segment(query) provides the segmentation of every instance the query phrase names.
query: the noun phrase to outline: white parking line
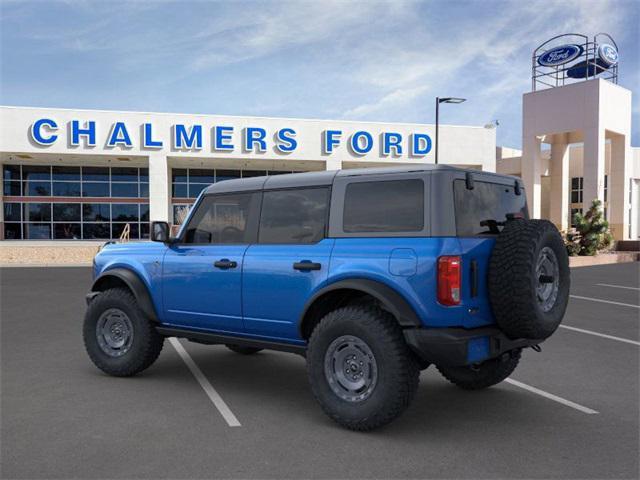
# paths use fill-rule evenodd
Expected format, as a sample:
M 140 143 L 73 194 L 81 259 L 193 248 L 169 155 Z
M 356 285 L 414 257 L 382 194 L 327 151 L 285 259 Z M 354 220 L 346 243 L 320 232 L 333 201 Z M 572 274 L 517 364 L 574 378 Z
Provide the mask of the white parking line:
M 596 286 L 602 286 L 614 288 L 626 289 L 640 291 L 640 288 L 636 287 L 625 286 L 609 284 L 599 283 L 597 283 Z
M 596 336 L 609 339 L 640 346 L 640 342 L 619 337 L 613 336 L 592 331 L 578 328 L 565 325 L 560 325 L 560 327 L 566 329 L 579 332 Z
M 582 412 L 586 414 L 597 414 L 600 412 L 581 405 L 552 394 L 510 378 L 504 380 L 508 383 L 528 391 L 539 395 L 562 404 L 569 407 Z
M 616 305 L 621 306 L 629 307 L 633 308 L 640 309 L 640 305 L 630 304 L 595 298 L 586 297 L 574 295 L 570 295 L 571 298 L 590 301 Z
M 186 351 L 177 338 L 172 337 L 168 340 L 182 359 L 214 405 L 230 427 L 238 427 L 242 425 L 231 411 L 227 405 Z

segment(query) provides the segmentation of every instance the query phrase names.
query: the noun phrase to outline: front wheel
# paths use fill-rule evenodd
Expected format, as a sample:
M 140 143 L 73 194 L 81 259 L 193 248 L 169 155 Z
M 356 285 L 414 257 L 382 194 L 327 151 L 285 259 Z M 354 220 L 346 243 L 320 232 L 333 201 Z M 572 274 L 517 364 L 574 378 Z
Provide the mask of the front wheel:
M 83 328 L 83 337 L 86 350 L 91 360 L 99 369 L 112 376 L 129 376 L 137 374 L 150 366 L 158 357 L 163 346 L 164 339 L 156 330 L 154 325 L 142 312 L 137 305 L 135 297 L 129 290 L 121 288 L 115 288 L 104 291 L 92 300 L 86 311 Z
M 518 365 L 521 355 L 521 350 L 518 349 L 504 354 L 500 357 L 488 360 L 478 365 L 455 367 L 437 366 L 437 368 L 444 377 L 452 383 L 465 390 L 477 390 L 487 388 L 499 383 L 508 378 Z
M 419 369 L 412 352 L 408 349 L 400 328 L 394 318 L 388 313 L 370 306 L 350 306 L 330 312 L 320 322 L 311 335 L 307 352 L 307 362 L 308 374 L 313 394 L 326 414 L 339 424 L 351 430 L 368 431 L 388 423 L 400 415 L 409 405 L 417 389 L 419 378 Z

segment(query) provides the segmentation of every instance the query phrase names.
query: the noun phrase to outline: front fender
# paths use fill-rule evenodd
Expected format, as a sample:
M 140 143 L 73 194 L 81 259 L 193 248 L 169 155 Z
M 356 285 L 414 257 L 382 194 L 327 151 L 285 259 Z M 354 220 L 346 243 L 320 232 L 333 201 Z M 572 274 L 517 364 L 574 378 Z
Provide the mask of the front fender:
M 124 282 L 135 297 L 139 307 L 146 316 L 154 321 L 158 321 L 157 313 L 153 303 L 151 295 L 147 286 L 138 274 L 133 271 L 126 268 L 114 268 L 105 271 L 97 277 L 92 286 L 90 296 L 95 296 L 95 294 L 103 291 L 113 284 L 114 280 Z

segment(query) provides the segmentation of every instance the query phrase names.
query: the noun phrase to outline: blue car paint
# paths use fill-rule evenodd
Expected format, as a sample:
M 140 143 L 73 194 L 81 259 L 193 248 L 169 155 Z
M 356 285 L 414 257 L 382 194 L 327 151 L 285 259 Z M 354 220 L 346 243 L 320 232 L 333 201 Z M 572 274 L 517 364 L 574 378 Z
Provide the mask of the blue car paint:
M 244 325 L 247 333 L 283 340 L 301 340 L 298 330 L 298 320 L 306 302 L 320 285 L 324 285 L 328 278 L 331 253 L 335 243 L 335 239 L 324 239 L 315 244 L 295 245 L 280 245 L 258 244 L 250 246 L 245 255 L 243 267 L 243 284 L 242 289 Z M 301 271 L 293 269 L 293 263 L 305 261 L 321 264 L 319 270 Z
M 162 308 L 162 261 L 167 247 L 161 243 L 149 242 L 131 242 L 122 244 L 108 244 L 104 246 L 94 259 L 94 276 L 97 277 L 104 272 L 118 268 L 124 268 L 132 271 L 142 280 L 150 293 L 156 312 L 160 312 Z
M 98 274 L 113 268 L 127 268 L 138 274 L 148 288 L 161 323 L 170 326 L 299 344 L 305 343 L 300 335 L 298 322 L 308 299 L 323 288 L 341 280 L 356 279 L 369 279 L 386 285 L 398 292 L 409 304 L 426 327 L 455 327 L 472 328 L 490 325 L 495 322 L 490 309 L 486 282 L 478 281 L 476 297 L 471 296 L 470 267 L 472 259 L 478 263 L 478 278 L 486 278 L 489 258 L 495 241 L 492 237 L 459 238 L 455 237 L 389 238 L 327 238 L 312 245 L 165 245 L 160 243 L 146 242 L 106 245 L 96 257 L 95 267 Z M 437 302 L 437 258 L 443 255 L 460 255 L 462 259 L 463 279 L 460 306 L 443 306 Z M 321 263 L 321 270 L 299 271 L 293 268 L 293 262 L 308 261 Z M 215 268 L 213 262 L 222 259 L 237 261 L 237 268 L 222 270 Z
M 196 327 L 202 329 L 211 329 L 240 332 L 244 330 L 242 315 L 242 267 L 244 254 L 249 245 L 184 245 L 176 244 L 167 249 L 164 255 L 162 281 L 163 308 L 161 317 L 163 322 L 169 325 L 183 327 Z M 215 267 L 214 262 L 222 260 L 236 262 L 237 267 L 224 269 Z

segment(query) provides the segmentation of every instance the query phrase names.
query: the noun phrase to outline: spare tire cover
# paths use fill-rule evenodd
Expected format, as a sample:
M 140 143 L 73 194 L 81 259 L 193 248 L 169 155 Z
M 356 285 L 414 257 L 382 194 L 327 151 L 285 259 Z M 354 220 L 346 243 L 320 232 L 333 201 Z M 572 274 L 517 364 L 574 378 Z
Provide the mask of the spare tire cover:
M 570 286 L 570 275 L 568 257 L 562 238 L 554 224 L 546 220 L 532 220 L 519 219 L 509 221 L 498 236 L 490 259 L 488 277 L 488 288 L 490 301 L 494 316 L 499 327 L 509 338 L 546 339 L 557 329 L 564 315 L 568 302 Z

